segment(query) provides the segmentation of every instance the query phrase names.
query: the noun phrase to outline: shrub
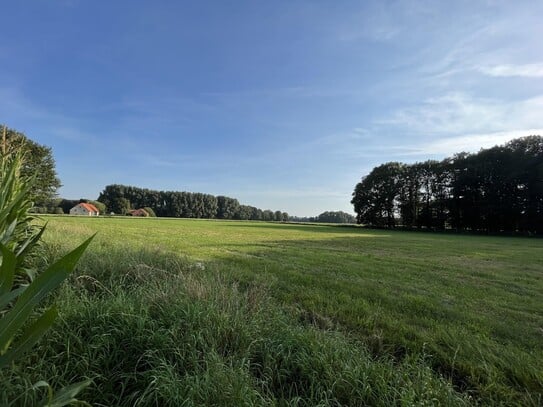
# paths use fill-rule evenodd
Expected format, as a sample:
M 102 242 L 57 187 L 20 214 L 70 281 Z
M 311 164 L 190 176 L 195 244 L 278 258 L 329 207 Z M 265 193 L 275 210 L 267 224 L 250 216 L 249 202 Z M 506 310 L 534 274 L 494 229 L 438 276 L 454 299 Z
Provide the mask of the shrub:
M 149 217 L 156 217 L 156 215 L 153 209 L 149 207 L 145 207 L 141 209 L 145 210 L 148 213 Z

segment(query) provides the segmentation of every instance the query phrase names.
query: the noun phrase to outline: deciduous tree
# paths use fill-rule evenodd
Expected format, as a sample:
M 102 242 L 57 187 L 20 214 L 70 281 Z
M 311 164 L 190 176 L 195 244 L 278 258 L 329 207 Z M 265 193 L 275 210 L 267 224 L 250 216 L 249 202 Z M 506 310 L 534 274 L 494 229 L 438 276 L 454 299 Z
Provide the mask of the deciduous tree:
M 34 181 L 30 196 L 37 206 L 46 206 L 47 201 L 53 198 L 61 184 L 56 172 L 54 159 L 51 148 L 37 143 L 27 137 L 22 133 L 4 126 L 0 126 L 0 132 L 2 137 L 1 146 L 3 154 L 12 151 L 22 151 L 24 158 L 24 165 L 21 171 L 23 176 L 30 176 L 34 177 Z

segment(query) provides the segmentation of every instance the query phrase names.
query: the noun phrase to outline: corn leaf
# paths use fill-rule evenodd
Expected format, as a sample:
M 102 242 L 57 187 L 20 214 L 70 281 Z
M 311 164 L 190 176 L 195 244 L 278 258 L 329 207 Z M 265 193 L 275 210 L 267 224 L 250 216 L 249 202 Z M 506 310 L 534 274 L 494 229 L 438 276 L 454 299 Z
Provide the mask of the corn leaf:
M 0 356 L 0 368 L 6 367 L 14 360 L 20 357 L 34 345 L 53 324 L 58 314 L 56 308 L 52 307 L 46 311 L 30 326 L 29 326 L 18 340 L 15 345 L 10 348 L 6 353 Z
M 26 288 L 28 286 L 22 286 L 18 288 L 2 295 L 0 295 L 0 310 L 4 309 L 4 308 L 20 295 Z
M 77 262 L 93 238 L 93 236 L 52 265 L 35 279 L 20 296 L 14 306 L 4 317 L 0 319 L 0 354 L 5 352 L 11 340 L 15 335 L 18 329 L 22 327 L 29 318 L 35 306 L 41 301 L 54 289 L 60 285 L 74 268 Z
M 24 258 L 36 244 L 37 244 L 45 230 L 46 226 L 46 225 L 40 228 L 39 232 L 35 234 L 30 237 L 25 241 L 23 243 L 18 249 L 17 254 L 16 252 L 17 258 L 17 263 L 20 264 Z
M 85 405 L 90 406 L 89 404 L 76 399 L 77 394 L 87 387 L 92 383 L 92 379 L 90 379 L 83 381 L 67 386 L 60 390 L 50 398 L 47 400 L 42 401 L 39 405 L 45 407 L 61 407 L 77 402 Z
M 0 249 L 2 256 L 2 262 L 0 266 L 0 296 L 10 292 L 11 291 L 14 279 L 17 260 L 15 254 L 2 244 L 0 242 Z

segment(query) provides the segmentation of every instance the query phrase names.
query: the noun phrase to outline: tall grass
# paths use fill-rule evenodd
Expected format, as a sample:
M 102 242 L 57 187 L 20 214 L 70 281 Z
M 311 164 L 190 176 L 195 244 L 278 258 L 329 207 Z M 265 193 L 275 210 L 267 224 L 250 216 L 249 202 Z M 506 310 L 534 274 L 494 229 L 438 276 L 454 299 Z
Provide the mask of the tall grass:
M 265 284 L 253 284 L 241 287 L 214 267 L 195 263 L 171 254 L 149 250 L 134 251 L 127 247 L 108 248 L 95 245 L 83 260 L 78 271 L 63 289 L 58 304 L 62 311 L 60 322 L 41 346 L 14 375 L 19 379 L 5 391 L 8 396 L 39 376 L 55 377 L 54 384 L 62 385 L 75 376 L 87 375 L 94 378 L 94 387 L 85 393 L 85 399 L 97 406 L 189 406 L 204 405 L 227 406 L 256 405 L 282 406 L 397 405 L 468 405 L 472 400 L 469 395 L 457 393 L 449 382 L 434 373 L 423 356 L 408 357 L 399 362 L 387 357 L 373 357 L 364 345 L 334 330 L 324 330 L 310 324 L 300 324 L 297 318 L 277 305 Z M 14 383 L 14 376 L 6 377 L 4 372 L 0 381 Z M 33 394 L 29 393 L 23 402 L 33 403 Z

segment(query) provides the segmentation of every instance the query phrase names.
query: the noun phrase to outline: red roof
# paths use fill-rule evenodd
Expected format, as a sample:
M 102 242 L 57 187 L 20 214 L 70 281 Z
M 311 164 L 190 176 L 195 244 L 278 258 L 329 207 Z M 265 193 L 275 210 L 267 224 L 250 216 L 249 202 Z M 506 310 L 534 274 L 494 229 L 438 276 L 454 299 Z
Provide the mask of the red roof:
M 90 212 L 94 212 L 99 213 L 99 211 L 93 204 L 87 203 L 81 203 L 77 205 L 80 206 L 84 208 L 88 211 Z

